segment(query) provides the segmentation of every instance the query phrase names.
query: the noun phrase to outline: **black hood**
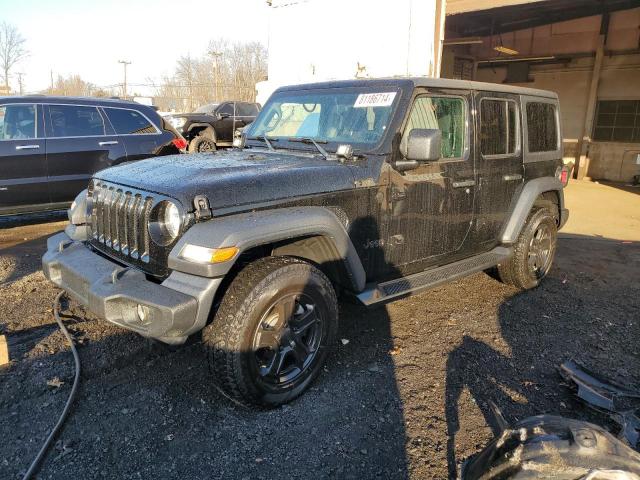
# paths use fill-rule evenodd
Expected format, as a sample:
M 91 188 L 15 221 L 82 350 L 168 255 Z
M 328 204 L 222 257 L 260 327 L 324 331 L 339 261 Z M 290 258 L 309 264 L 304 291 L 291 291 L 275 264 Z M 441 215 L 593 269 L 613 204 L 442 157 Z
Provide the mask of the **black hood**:
M 352 170 L 339 162 L 304 153 L 275 152 L 242 150 L 238 151 L 223 151 L 199 154 L 163 156 L 120 165 L 98 172 L 94 178 L 146 191 L 167 195 L 181 202 L 187 210 L 191 209 L 194 195 L 206 195 L 213 210 L 237 206 L 256 204 L 290 198 L 354 188 L 354 179 Z

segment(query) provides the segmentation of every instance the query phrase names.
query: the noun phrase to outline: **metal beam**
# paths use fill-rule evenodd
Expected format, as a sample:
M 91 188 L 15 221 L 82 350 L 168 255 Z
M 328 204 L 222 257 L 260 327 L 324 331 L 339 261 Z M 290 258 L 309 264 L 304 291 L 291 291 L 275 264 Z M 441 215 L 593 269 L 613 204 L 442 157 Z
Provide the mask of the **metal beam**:
M 606 35 L 600 34 L 599 39 L 589 91 L 587 101 L 587 106 L 582 133 L 578 146 L 576 164 L 574 174 L 575 178 L 581 180 L 588 176 L 589 162 L 589 148 L 593 128 L 595 112 L 597 101 L 597 95 L 604 54 L 604 49 L 606 41 Z M 605 20 L 603 14 L 603 22 Z M 608 15 L 606 20 L 608 23 Z
M 637 8 L 640 4 L 639 0 L 612 0 L 605 2 L 594 0 L 565 0 L 561 1 L 549 1 L 511 7 L 505 7 L 447 16 L 447 30 L 458 36 L 486 36 L 527 29 L 549 24 L 608 13 L 616 11 Z

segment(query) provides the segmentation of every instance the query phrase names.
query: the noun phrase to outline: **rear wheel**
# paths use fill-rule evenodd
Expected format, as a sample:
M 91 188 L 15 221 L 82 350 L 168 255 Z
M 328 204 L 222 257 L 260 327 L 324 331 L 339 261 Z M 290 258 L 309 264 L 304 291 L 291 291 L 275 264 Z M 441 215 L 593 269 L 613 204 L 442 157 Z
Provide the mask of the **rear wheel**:
M 215 378 L 226 392 L 239 400 L 267 406 L 276 406 L 290 401 L 305 391 L 321 370 L 328 353 L 328 347 L 335 341 L 338 313 L 335 291 L 327 277 L 318 269 L 306 262 L 288 257 L 269 257 L 253 262 L 240 271 L 229 287 L 212 322 L 203 332 L 203 340 Z
M 557 236 L 557 227 L 555 217 L 548 208 L 540 208 L 531 213 L 514 247 L 514 252 L 511 258 L 505 262 L 497 266 L 497 273 L 500 280 L 523 290 L 535 288 L 548 273 L 552 265 L 556 250 Z

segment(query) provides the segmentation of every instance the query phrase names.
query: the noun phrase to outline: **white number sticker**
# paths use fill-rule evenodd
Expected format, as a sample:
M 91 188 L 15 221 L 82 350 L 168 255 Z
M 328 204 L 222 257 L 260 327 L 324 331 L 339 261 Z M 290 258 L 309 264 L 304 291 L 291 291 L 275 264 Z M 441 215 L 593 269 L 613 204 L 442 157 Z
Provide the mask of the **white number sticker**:
M 354 108 L 379 107 L 389 106 L 392 104 L 396 94 L 396 92 L 387 92 L 383 93 L 375 93 L 359 94 L 354 104 Z

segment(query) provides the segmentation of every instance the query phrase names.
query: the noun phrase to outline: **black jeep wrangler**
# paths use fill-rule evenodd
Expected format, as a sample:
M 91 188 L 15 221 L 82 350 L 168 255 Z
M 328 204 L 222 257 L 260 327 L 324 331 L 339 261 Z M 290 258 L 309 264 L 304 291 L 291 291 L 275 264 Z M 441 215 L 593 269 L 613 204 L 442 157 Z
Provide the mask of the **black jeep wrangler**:
M 44 275 L 97 315 L 123 327 L 170 344 L 178 344 L 200 331 L 217 383 L 236 398 L 264 405 L 281 405 L 302 393 L 319 373 L 337 334 L 339 294 L 371 307 L 483 270 L 520 289 L 535 288 L 551 267 L 556 248 L 557 230 L 568 220 L 562 192 L 568 173 L 563 169 L 557 95 L 546 91 L 452 80 L 419 78 L 343 81 L 286 87 L 276 91 L 234 150 L 142 161 L 97 172 L 69 211 L 70 223 L 64 232 L 51 237 L 43 261 Z
M 236 130 L 242 129 L 254 121 L 260 109 L 260 105 L 256 103 L 227 101 L 227 102 L 208 104 L 198 108 L 195 112 L 169 115 L 165 117 L 174 128 L 189 142 L 188 151 L 192 153 L 215 151 L 219 147 L 231 147 Z

